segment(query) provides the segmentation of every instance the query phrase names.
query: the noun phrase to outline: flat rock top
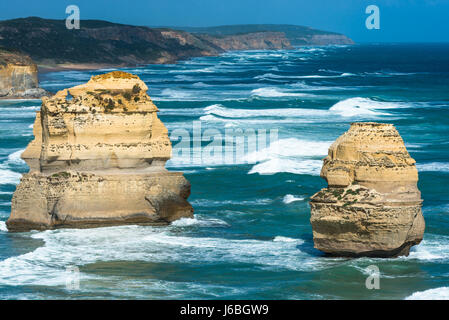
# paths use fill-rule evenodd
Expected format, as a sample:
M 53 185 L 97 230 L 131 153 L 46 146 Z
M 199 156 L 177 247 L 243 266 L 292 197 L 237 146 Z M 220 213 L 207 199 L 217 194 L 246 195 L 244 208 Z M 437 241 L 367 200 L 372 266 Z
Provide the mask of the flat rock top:
M 82 91 L 107 90 L 132 90 L 137 85 L 141 89 L 145 91 L 149 89 L 141 79 L 138 76 L 128 73 L 121 71 L 113 71 L 105 74 L 94 76 L 86 83 L 70 88 L 69 91 L 72 95 L 76 95 Z
M 10 64 L 21 66 L 33 65 L 34 64 L 30 57 L 26 55 L 16 51 L 12 51 L 0 48 L 0 67 L 5 65 Z
M 60 112 L 81 113 L 91 112 L 98 113 L 149 112 L 154 112 L 158 110 L 146 92 L 148 88 L 144 82 L 137 76 L 123 71 L 114 71 L 104 74 L 94 76 L 86 83 L 59 91 L 55 95 L 48 99 L 43 98 L 44 111 L 54 113 Z

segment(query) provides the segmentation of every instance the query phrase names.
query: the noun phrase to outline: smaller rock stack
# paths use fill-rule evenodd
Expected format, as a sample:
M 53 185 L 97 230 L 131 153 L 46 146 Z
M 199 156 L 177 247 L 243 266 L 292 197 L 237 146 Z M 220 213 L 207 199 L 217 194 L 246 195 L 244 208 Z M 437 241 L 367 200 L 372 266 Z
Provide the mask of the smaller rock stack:
M 356 256 L 393 257 L 408 254 L 411 247 L 420 243 L 423 237 L 425 225 L 421 209 L 422 202 L 420 192 L 417 187 L 418 175 L 414 160 L 410 156 L 399 133 L 392 124 L 370 123 L 353 123 L 348 131 L 338 138 L 331 146 L 322 168 L 321 175 L 328 182 L 328 186 L 311 197 L 311 220 L 315 248 L 334 256 Z
M 33 62 L 29 56 L 15 51 L 11 51 L 0 48 L 0 98 L 5 98 L 9 99 L 14 98 L 39 98 L 48 94 L 44 89 L 39 88 L 38 77 L 38 70 L 37 65 Z

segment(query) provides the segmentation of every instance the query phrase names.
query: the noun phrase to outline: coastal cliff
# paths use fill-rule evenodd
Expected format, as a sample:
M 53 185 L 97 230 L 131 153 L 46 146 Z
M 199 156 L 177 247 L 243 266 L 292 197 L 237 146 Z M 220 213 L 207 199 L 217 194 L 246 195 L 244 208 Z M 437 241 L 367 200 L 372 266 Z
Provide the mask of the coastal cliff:
M 46 94 L 45 90 L 39 88 L 38 81 L 38 70 L 36 65 L 29 56 L 20 53 L 3 49 L 0 48 L 0 98 L 37 98 Z
M 180 29 L 190 32 L 196 35 L 207 35 L 211 37 L 223 37 L 236 36 L 245 34 L 258 33 L 264 34 L 275 33 L 282 34 L 282 38 L 286 39 L 290 45 L 295 46 L 320 45 L 347 45 L 354 44 L 353 40 L 343 34 L 315 29 L 308 27 L 296 25 L 276 24 L 249 24 L 247 25 L 229 25 L 210 27 L 184 27 Z
M 128 224 L 165 224 L 182 217 L 193 217 L 193 209 L 187 201 L 190 191 L 190 185 L 180 172 L 170 172 L 165 169 L 164 164 L 171 156 L 171 144 L 165 127 L 155 114 L 158 110 L 146 93 L 148 87 L 135 75 L 119 71 L 93 77 L 85 84 L 60 91 L 51 98 L 43 97 L 41 110 L 37 112 L 34 128 L 35 139 L 29 144 L 22 156 L 30 168 L 30 173 L 24 174 L 13 196 L 10 217 L 7 222 L 9 231 L 22 231 L 34 229 L 48 229 L 64 227 L 89 227 Z
M 185 59 L 196 56 L 213 55 L 219 54 L 222 50 L 186 32 L 167 29 L 159 29 L 137 26 L 118 24 L 105 21 L 91 20 L 82 20 L 80 30 L 70 30 L 66 28 L 64 20 L 54 20 L 31 17 L 10 20 L 0 21 L 0 46 L 19 50 L 27 54 L 43 69 L 95 69 L 105 67 L 121 67 L 141 64 L 162 63 L 173 63 L 180 59 Z
M 278 25 L 242 25 L 207 28 L 152 28 L 144 26 L 138 26 L 126 25 L 96 20 L 82 20 L 80 30 L 67 30 L 64 20 L 53 20 L 34 17 L 0 21 L 0 46 L 18 50 L 27 54 L 44 70 L 67 69 L 96 69 L 110 67 L 122 67 L 149 64 L 175 63 L 180 60 L 202 56 L 214 56 L 229 50 L 263 50 L 292 49 L 294 45 L 352 44 L 352 40 L 343 35 L 300 26 Z
M 330 147 L 328 156 L 324 160 L 321 175 L 329 185 L 311 197 L 311 220 L 315 248 L 334 256 L 360 256 L 391 257 L 409 254 L 410 247 L 419 244 L 423 237 L 425 225 L 421 209 L 422 202 L 420 192 L 417 187 L 418 175 L 414 160 L 410 156 L 399 133 L 392 124 L 372 123 L 353 123 L 348 131 L 337 139 Z
M 254 32 L 250 33 L 233 35 L 221 36 L 200 35 L 199 37 L 211 43 L 225 51 L 240 50 L 264 50 L 287 49 L 291 49 L 293 48 L 283 32 Z

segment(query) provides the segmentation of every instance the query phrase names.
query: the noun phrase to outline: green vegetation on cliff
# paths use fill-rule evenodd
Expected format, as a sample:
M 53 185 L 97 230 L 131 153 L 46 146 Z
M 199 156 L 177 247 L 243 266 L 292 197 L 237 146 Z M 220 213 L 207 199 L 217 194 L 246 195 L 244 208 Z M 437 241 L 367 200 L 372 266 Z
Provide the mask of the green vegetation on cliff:
M 34 17 L 0 21 L 0 46 L 17 50 L 29 55 L 38 65 L 49 67 L 64 66 L 68 68 L 73 68 L 90 65 L 115 66 L 125 66 L 156 63 L 172 63 L 178 60 L 198 56 L 216 55 L 227 50 L 276 49 L 290 49 L 294 45 L 319 44 L 332 44 L 353 43 L 350 39 L 342 35 L 299 26 L 287 25 L 241 25 L 204 28 L 183 28 L 186 30 L 175 30 L 171 28 L 152 28 L 144 26 L 138 26 L 126 25 L 96 20 L 81 20 L 81 29 L 66 29 L 65 20 L 53 20 Z
M 281 24 L 246 24 L 242 25 L 229 25 L 209 27 L 182 27 L 178 29 L 197 34 L 206 34 L 217 37 L 258 32 L 283 32 L 292 45 L 307 45 L 338 44 L 353 44 L 352 40 L 344 35 L 338 33 L 320 30 L 304 26 Z

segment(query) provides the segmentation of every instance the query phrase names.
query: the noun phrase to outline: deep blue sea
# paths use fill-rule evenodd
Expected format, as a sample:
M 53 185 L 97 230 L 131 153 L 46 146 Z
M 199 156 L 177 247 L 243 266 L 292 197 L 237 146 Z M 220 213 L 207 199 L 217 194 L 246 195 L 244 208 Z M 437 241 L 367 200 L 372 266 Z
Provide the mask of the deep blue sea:
M 182 219 L 167 227 L 129 226 L 78 230 L 66 229 L 41 232 L 8 233 L 4 222 L 10 214 L 11 197 L 22 173 L 28 170 L 20 155 L 32 138 L 32 126 L 40 100 L 0 101 L 0 299 L 75 299 L 79 298 L 132 299 L 366 299 L 449 298 L 449 44 L 392 44 L 316 47 L 303 47 L 288 51 L 259 51 L 229 52 L 217 57 L 203 57 L 168 65 L 156 65 L 121 69 L 138 75 L 149 87 L 148 93 L 160 109 L 159 116 L 170 131 L 175 155 L 167 164 L 168 169 L 183 171 L 192 185 L 190 200 L 195 210 L 195 219 Z M 412 249 L 410 256 L 393 259 L 351 259 L 326 257 L 313 248 L 308 198 L 327 184 L 319 175 L 322 161 L 330 144 L 355 121 L 372 121 L 393 123 L 401 134 L 412 157 L 417 161 L 426 227 L 423 243 Z M 193 162 L 190 153 L 175 152 L 181 139 L 175 133 L 184 132 L 193 133 L 194 123 L 200 124 L 205 137 L 208 129 L 224 134 L 226 130 L 277 130 L 278 139 L 268 142 L 266 147 L 241 157 L 236 155 L 232 163 L 222 163 L 211 155 L 201 153 L 200 161 Z M 90 71 L 67 71 L 41 74 L 41 87 L 54 91 L 86 82 L 93 75 L 114 69 Z M 367 290 L 365 283 L 370 265 L 378 266 L 380 273 L 380 289 Z M 69 266 L 79 268 L 79 288 L 67 286 Z

